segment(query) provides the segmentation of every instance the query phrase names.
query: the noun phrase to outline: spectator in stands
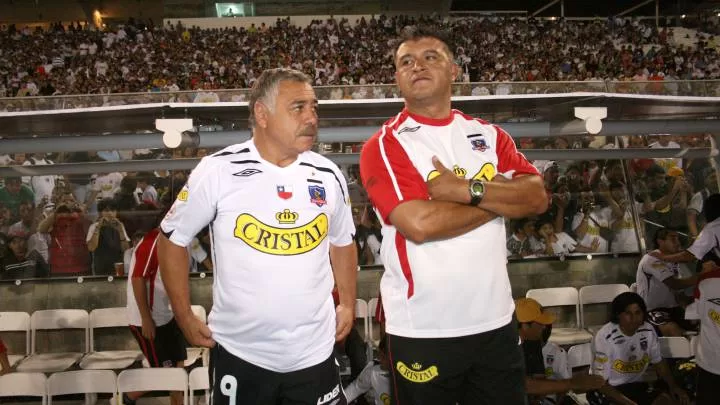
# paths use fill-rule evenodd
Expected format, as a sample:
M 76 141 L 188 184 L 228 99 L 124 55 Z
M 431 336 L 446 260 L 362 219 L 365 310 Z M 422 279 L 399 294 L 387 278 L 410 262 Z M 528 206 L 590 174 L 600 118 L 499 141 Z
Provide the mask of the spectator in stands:
M 56 176 L 52 175 L 44 175 L 42 176 L 35 176 L 29 177 L 27 183 L 33 192 L 35 197 L 35 204 L 41 207 L 43 206 L 45 202 L 49 201 L 54 189 L 56 185 Z M 42 154 L 29 154 L 23 165 L 28 166 L 43 165 L 54 164 L 51 160 L 46 159 Z
M 698 280 L 696 276 L 681 278 L 678 264 L 663 261 L 653 256 L 652 252 L 643 256 L 638 266 L 636 277 L 637 289 L 638 294 L 643 298 L 649 311 L 647 319 L 656 329 L 659 336 L 682 336 L 686 330 L 692 330 L 696 329 L 693 325 L 685 320 L 684 313 L 684 307 L 687 303 L 687 297 L 678 296 L 684 289 L 694 286 Z M 662 229 L 656 232 L 654 239 L 656 249 L 664 255 L 671 255 L 681 251 L 681 247 L 677 232 L 667 229 Z
M 522 354 L 517 346 L 517 331 L 510 319 L 513 305 L 502 247 L 504 228 L 499 217 L 517 218 L 543 213 L 548 207 L 540 174 L 517 150 L 508 133 L 451 109 L 452 82 L 460 73 L 447 38 L 437 31 L 416 27 L 405 32 L 393 54 L 398 87 L 405 100 L 405 109 L 372 137 L 362 149 L 360 164 L 362 180 L 383 224 L 385 271 L 381 285 L 387 319 L 386 330 L 392 354 L 396 401 L 403 403 L 444 403 L 456 401 L 463 403 L 522 403 L 524 399 Z M 452 268 L 453 277 L 443 279 L 444 288 L 438 288 L 437 268 Z M 486 271 L 478 272 L 474 257 L 483 257 Z M 411 268 L 414 275 L 412 283 L 404 274 Z M 458 177 L 453 166 L 468 172 Z M 471 146 L 465 138 L 471 135 L 476 138 Z M 489 363 L 497 365 L 490 370 L 480 365 Z M 485 347 L 481 354 L 473 349 L 480 345 Z M 454 135 L 450 137 L 437 137 L 441 133 Z
M 511 220 L 508 229 L 512 229 L 512 233 L 506 242 L 507 258 L 520 259 L 536 254 L 532 249 L 529 237 L 525 232 L 526 226 L 530 219 L 521 218 L 516 220 Z
M 554 220 L 548 216 L 541 216 L 536 223 L 537 232 L 543 245 L 543 249 L 537 253 L 540 255 L 553 256 L 566 255 L 572 253 L 593 252 L 592 247 L 588 247 L 580 245 L 565 232 L 556 232 L 554 228 Z
M 8 234 L 20 235 L 26 238 L 35 233 L 38 225 L 38 216 L 35 210 L 34 202 L 30 201 L 23 201 L 19 207 L 19 221 L 10 226 L 8 230 Z
M 55 276 L 66 276 L 86 274 L 90 268 L 90 256 L 85 239 L 90 223 L 86 218 L 81 206 L 75 200 L 71 191 L 66 191 L 59 201 L 53 212 L 47 215 L 38 225 L 38 233 L 49 235 L 50 242 L 49 247 L 49 259 L 51 274 Z
M 648 169 L 646 177 L 648 187 L 652 201 L 653 210 L 646 213 L 646 218 L 649 220 L 647 234 L 653 234 L 658 229 L 664 227 L 669 227 L 679 230 L 684 229 L 687 225 L 687 204 L 689 197 L 690 186 L 683 176 L 683 171 L 677 167 L 671 168 L 667 175 L 661 167 L 657 165 L 653 165 Z
M 15 222 L 19 219 L 19 208 L 22 202 L 28 201 L 34 204 L 34 195 L 30 188 L 22 184 L 20 177 L 7 177 L 4 179 L 6 187 L 0 188 L 0 203 L 10 211 L 11 224 Z
M 378 346 L 378 360 L 367 363 L 365 367 L 353 381 L 349 385 L 344 388 L 348 403 L 351 403 L 364 394 L 370 393 L 373 399 L 373 405 L 386 405 L 390 403 L 391 399 L 391 392 L 390 375 L 389 368 L 392 366 L 387 353 L 387 339 L 383 337 Z
M 708 173 L 704 180 L 704 188 L 693 195 L 688 206 L 687 213 L 687 217 L 689 234 L 692 240 L 696 239 L 699 233 L 706 224 L 706 219 L 704 215 L 704 202 L 710 195 L 718 193 L 718 177 L 716 172 L 711 169 Z
M 552 314 L 543 312 L 542 306 L 535 300 L 531 298 L 522 298 L 515 301 L 515 315 L 518 321 L 518 329 L 525 360 L 525 385 L 531 404 L 542 403 L 542 398 L 549 396 L 550 403 L 567 403 L 554 398 L 558 394 L 565 394 L 569 391 L 582 392 L 601 388 L 605 382 L 603 378 L 598 376 L 577 374 L 577 376 L 572 376 L 568 368 L 566 355 L 565 351 L 555 344 L 544 341 L 546 335 L 548 336 L 555 318 Z
M 702 263 L 709 261 L 713 261 L 720 266 L 720 246 L 717 244 L 720 239 L 720 194 L 713 194 L 705 201 L 704 206 L 705 216 L 708 222 L 696 240 L 686 250 L 673 254 L 665 254 L 661 252 L 653 252 L 654 256 L 661 260 L 671 262 L 688 262 L 696 260 Z
M 117 205 L 115 201 L 111 199 L 103 199 L 98 204 L 99 217 L 97 221 L 90 225 L 86 239 L 87 246 L 93 257 L 93 274 L 98 275 L 103 275 L 114 274 L 114 263 L 122 263 L 124 251 L 129 247 L 129 238 L 126 232 L 123 224 L 117 217 Z
M 614 236 L 610 246 L 610 251 L 616 253 L 639 252 L 638 238 L 635 227 L 635 221 L 631 205 L 632 203 L 625 186 L 622 182 L 612 181 L 608 187 L 609 194 L 608 199 L 612 212 L 612 222 L 611 227 L 614 232 Z M 647 194 L 638 194 L 638 198 L 643 198 L 643 202 L 635 202 L 634 208 L 638 215 L 643 215 L 652 209 L 652 204 Z
M 651 404 L 655 405 L 675 403 L 689 405 L 688 395 L 676 383 L 668 365 L 662 358 L 657 335 L 650 324 L 646 322 L 647 311 L 644 300 L 636 293 L 626 292 L 616 296 L 611 305 L 612 309 L 611 321 L 604 325 L 595 335 L 592 342 L 594 357 L 591 372 L 602 377 L 608 382 L 598 390 L 588 392 L 587 397 L 591 405 L 631 404 Z M 659 378 L 667 385 L 667 390 L 656 384 L 652 388 L 644 379 L 644 375 L 649 365 L 652 365 Z
M 590 252 L 595 253 L 607 253 L 609 250 L 609 242 L 601 233 L 601 229 L 605 229 L 610 230 L 610 225 L 612 220 L 610 208 L 596 205 L 595 193 L 589 187 L 585 187 L 581 193 L 580 200 L 580 211 L 575 215 L 572 225 L 573 231 L 577 238 L 579 244 L 590 248 Z M 607 231 L 603 233 L 607 236 Z
M 2 258 L 2 273 L 0 279 L 7 280 L 11 280 L 46 277 L 48 273 L 47 265 L 42 258 L 36 251 L 28 252 L 27 247 L 27 238 L 22 235 L 8 234 L 7 250 Z

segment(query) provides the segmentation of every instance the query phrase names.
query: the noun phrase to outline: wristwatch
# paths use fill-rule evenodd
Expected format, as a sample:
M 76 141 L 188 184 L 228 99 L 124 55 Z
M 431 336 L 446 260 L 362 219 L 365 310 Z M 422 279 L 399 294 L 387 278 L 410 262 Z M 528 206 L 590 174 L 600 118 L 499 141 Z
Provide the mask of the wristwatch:
M 485 189 L 484 182 L 477 180 L 472 179 L 469 183 L 469 193 L 471 198 L 469 205 L 477 206 L 481 202 L 483 198 L 485 193 Z

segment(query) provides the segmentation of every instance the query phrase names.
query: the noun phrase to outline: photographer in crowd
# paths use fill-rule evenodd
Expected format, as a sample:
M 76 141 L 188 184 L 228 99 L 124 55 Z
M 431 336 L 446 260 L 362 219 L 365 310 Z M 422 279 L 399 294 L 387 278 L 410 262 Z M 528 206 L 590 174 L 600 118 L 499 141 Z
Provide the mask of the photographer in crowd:
M 50 235 L 49 252 L 50 273 L 55 276 L 68 276 L 86 274 L 89 268 L 90 258 L 85 239 L 90 223 L 85 217 L 83 207 L 76 201 L 72 192 L 68 190 L 59 195 L 54 211 L 49 213 L 38 225 L 37 232 Z
M 110 199 L 103 199 L 98 204 L 99 217 L 95 223 L 91 224 L 87 234 L 86 240 L 88 249 L 93 255 L 93 274 L 98 275 L 114 274 L 114 263 L 123 263 L 123 256 L 124 252 L 129 246 L 129 238 L 122 223 L 117 217 L 117 206 L 114 200 Z

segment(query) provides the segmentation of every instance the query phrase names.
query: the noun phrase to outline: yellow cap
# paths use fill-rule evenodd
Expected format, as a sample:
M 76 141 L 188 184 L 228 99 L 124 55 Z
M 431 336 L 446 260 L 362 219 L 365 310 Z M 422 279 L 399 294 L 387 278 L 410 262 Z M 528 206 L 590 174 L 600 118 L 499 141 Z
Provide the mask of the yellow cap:
M 531 298 L 522 298 L 515 301 L 516 308 L 515 310 L 518 321 L 522 323 L 536 322 L 541 324 L 548 325 L 552 324 L 556 317 L 552 314 L 543 312 L 542 306 L 535 300 Z
M 667 175 L 673 177 L 680 177 L 684 175 L 684 170 L 676 166 L 673 166 L 669 168 L 667 172 Z

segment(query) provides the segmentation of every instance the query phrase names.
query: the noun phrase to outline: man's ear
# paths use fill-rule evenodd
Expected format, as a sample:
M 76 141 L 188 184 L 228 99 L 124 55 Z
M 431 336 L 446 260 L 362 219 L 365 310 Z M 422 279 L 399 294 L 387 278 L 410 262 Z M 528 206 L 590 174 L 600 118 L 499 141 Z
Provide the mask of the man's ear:
M 457 64 L 453 63 L 452 65 L 452 69 L 453 81 L 460 81 L 462 77 L 462 70 Z
M 257 101 L 254 105 L 254 109 L 255 125 L 262 128 L 266 128 L 268 123 L 269 117 L 269 110 L 265 104 L 261 101 Z

